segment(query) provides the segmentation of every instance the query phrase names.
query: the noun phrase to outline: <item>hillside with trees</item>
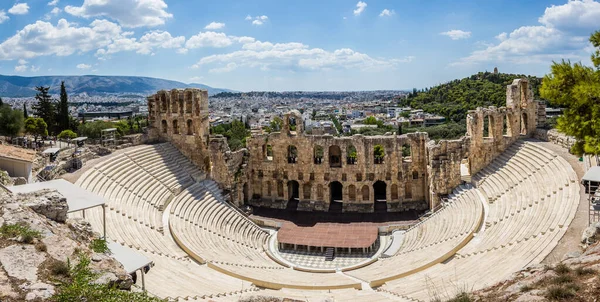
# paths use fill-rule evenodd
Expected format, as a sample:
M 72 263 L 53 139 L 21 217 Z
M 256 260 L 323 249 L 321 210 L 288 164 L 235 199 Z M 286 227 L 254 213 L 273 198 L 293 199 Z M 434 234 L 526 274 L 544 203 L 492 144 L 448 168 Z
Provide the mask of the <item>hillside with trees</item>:
M 485 71 L 478 73 L 466 78 L 453 80 L 449 82 L 432 87 L 419 90 L 415 89 L 405 98 L 398 98 L 399 106 L 409 106 L 415 109 L 422 109 L 426 112 L 441 115 L 452 121 L 459 122 L 465 119 L 468 110 L 472 110 L 478 107 L 496 106 L 498 107 L 505 106 L 506 102 L 506 86 L 512 83 L 513 79 L 528 77 L 534 91 L 534 98 L 539 99 L 539 88 L 541 84 L 541 78 L 516 74 L 494 73 Z

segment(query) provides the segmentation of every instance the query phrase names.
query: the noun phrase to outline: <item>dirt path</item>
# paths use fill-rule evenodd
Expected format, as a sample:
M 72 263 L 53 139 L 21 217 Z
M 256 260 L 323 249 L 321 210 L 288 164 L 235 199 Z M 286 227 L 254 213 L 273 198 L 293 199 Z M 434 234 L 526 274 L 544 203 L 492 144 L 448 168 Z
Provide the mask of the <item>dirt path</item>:
M 67 173 L 62 175 L 61 178 L 66 180 L 74 184 L 85 172 L 99 163 L 107 160 L 113 157 L 126 152 L 134 150 L 141 147 L 146 145 L 137 145 L 139 146 L 134 146 L 126 148 L 113 151 L 111 154 L 93 159 L 86 162 L 82 168 L 78 170 L 73 173 Z
M 560 261 L 566 253 L 577 251 L 583 251 L 579 244 L 583 230 L 587 227 L 588 221 L 588 203 L 583 186 L 581 184 L 577 183 L 580 187 L 580 200 L 575 217 L 569 226 L 565 234 L 558 243 L 556 247 L 552 251 L 541 263 L 550 264 Z M 566 160 L 572 167 L 580 180 L 584 174 L 584 163 L 579 161 L 579 158 L 571 154 L 565 149 L 552 143 L 546 142 L 538 142 L 544 147 L 551 150 Z

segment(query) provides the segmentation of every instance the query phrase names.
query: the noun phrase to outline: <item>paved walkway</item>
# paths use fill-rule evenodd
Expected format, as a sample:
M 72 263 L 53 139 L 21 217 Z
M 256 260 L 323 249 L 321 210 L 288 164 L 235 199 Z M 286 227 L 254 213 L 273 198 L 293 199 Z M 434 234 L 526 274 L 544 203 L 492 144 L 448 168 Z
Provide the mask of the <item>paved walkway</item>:
M 582 251 L 580 244 L 580 240 L 584 229 L 587 227 L 588 217 L 588 203 L 583 186 L 579 182 L 576 184 L 580 186 L 580 202 L 575 216 L 562 239 L 558 243 L 556 247 L 552 251 L 542 262 L 545 264 L 552 264 L 561 260 L 566 253 L 577 251 Z M 540 142 L 541 145 L 546 148 L 551 150 L 566 160 L 572 167 L 580 180 L 584 174 L 584 163 L 579 161 L 579 158 L 569 153 L 568 150 L 549 142 Z

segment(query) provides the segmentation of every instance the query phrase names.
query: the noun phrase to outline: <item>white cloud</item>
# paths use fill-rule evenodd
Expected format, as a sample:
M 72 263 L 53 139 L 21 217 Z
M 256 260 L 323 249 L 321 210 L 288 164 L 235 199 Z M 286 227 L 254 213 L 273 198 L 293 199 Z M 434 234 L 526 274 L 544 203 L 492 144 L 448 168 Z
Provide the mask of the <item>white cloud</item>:
M 212 22 L 204 27 L 206 28 L 204 29 L 211 30 L 216 30 L 221 29 L 225 27 L 225 23 L 213 22 Z
M 237 64 L 233 62 L 229 63 L 223 67 L 210 69 L 209 72 L 214 73 L 224 73 L 232 71 L 236 69 L 237 68 Z
M 360 1 L 356 4 L 356 8 L 353 12 L 353 13 L 355 16 L 359 16 L 366 8 L 367 7 L 367 3 L 363 2 L 364 1 Z
M 55 15 L 59 14 L 62 10 L 60 8 L 56 7 L 54 7 L 51 11 L 50 13 Z
M 203 80 L 205 78 L 201 76 L 195 76 L 193 77 L 192 77 L 188 80 L 192 83 L 195 83 Z
M 506 61 L 516 63 L 549 63 L 553 60 L 567 59 L 580 60 L 589 56 L 589 51 L 587 51 L 589 34 L 598 28 L 600 17 L 600 3 L 589 0 L 572 0 L 563 5 L 554 5 L 545 9 L 544 13 L 538 20 L 541 25 L 533 26 L 523 26 L 514 30 L 509 34 L 503 32 L 496 36 L 498 42 L 480 50 L 473 51 L 470 55 L 459 60 L 450 65 L 461 65 L 474 64 L 493 61 Z
M 241 67 L 256 68 L 263 70 L 277 69 L 292 70 L 319 70 L 342 69 L 379 70 L 389 68 L 393 68 L 400 64 L 412 61 L 415 57 L 406 57 L 402 59 L 391 59 L 373 58 L 365 54 L 357 52 L 351 49 L 344 48 L 332 51 L 328 51 L 318 48 L 311 48 L 307 45 L 295 42 L 287 43 L 277 43 L 254 41 L 242 45 L 242 50 L 235 51 L 230 53 L 212 55 L 201 58 L 192 68 L 206 68 L 211 72 L 227 72 Z
M 52 6 L 56 6 L 59 2 L 59 0 L 53 0 L 49 2 L 48 1 L 47 5 Z
M 118 21 L 120 25 L 131 28 L 147 26 L 152 27 L 165 24 L 166 20 L 172 18 L 172 14 L 167 12 L 167 4 L 162 0 L 84 0 L 83 5 L 79 7 L 73 6 L 66 6 L 65 11 L 70 14 L 75 16 L 87 18 L 93 17 L 104 16 Z
M 185 44 L 186 49 L 192 49 L 205 47 L 209 47 L 220 48 L 227 47 L 235 43 L 242 43 L 242 44 L 254 42 L 255 40 L 254 38 L 245 36 L 241 37 L 233 36 L 229 36 L 224 33 L 220 33 L 209 31 L 205 32 L 201 32 L 189 38 Z
M 8 10 L 8 13 L 15 15 L 23 15 L 28 13 L 29 11 L 29 7 L 27 3 L 18 3 L 16 4 Z
M 19 59 L 18 62 L 19 65 L 24 65 L 28 64 L 28 61 L 27 61 L 23 59 Z
M 31 65 L 30 68 L 31 72 L 35 72 L 39 71 L 40 67 L 41 66 L 37 66 Z
M 450 31 L 439 33 L 442 35 L 448 36 L 449 37 L 453 40 L 467 39 L 468 38 L 471 36 L 471 32 L 470 31 L 456 30 L 450 30 Z
M 390 16 L 395 15 L 395 11 L 393 10 L 385 9 L 378 15 L 381 17 Z
M 245 19 L 247 21 L 251 21 L 252 19 L 252 24 L 258 26 L 262 25 L 269 19 L 268 16 L 264 15 L 253 17 L 249 15 L 247 15 Z
M 0 10 L 0 24 L 1 24 L 10 19 L 6 14 L 7 13 L 3 10 Z
M 17 67 L 16 65 L 14 69 L 16 73 L 17 72 L 21 72 L 19 73 L 27 71 L 28 67 L 27 65 L 17 65 Z
M 81 63 L 77 65 L 76 68 L 84 70 L 90 69 L 92 66 L 87 64 Z

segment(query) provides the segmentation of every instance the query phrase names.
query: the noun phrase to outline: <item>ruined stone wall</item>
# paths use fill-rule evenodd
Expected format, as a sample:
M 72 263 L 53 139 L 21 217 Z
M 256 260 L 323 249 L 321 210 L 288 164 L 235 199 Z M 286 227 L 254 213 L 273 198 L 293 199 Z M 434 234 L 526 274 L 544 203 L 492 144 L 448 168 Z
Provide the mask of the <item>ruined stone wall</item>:
M 417 133 L 399 136 L 377 136 L 367 137 L 360 135 L 349 137 L 336 137 L 329 135 L 307 135 L 300 131 L 300 117 L 290 114 L 285 116 L 283 131 L 254 137 L 248 139 L 249 160 L 248 177 L 243 189 L 244 202 L 259 206 L 265 206 L 285 209 L 297 182 L 299 204 L 297 209 L 305 211 L 329 211 L 331 197 L 332 185 L 342 184 L 343 212 L 373 212 L 376 196 L 375 183 L 380 181 L 377 193 L 382 194 L 381 183 L 385 184 L 385 197 L 388 211 L 398 211 L 427 208 L 427 153 L 426 144 L 428 140 L 426 133 Z M 376 145 L 383 147 L 385 154 L 382 160 L 375 158 L 374 151 Z M 290 116 L 296 117 L 296 131 L 290 128 L 287 121 Z M 295 157 L 290 155 L 290 146 L 294 146 L 297 151 Z M 319 160 L 315 150 L 322 147 L 322 156 Z M 410 156 L 403 157 L 403 148 L 410 151 Z M 356 158 L 351 160 L 352 146 L 356 151 Z
M 442 197 L 451 193 L 462 182 L 460 169 L 463 162 L 468 166 L 468 162 L 470 143 L 470 138 L 465 136 L 457 140 L 442 140 L 437 143 L 430 141 L 428 145 L 428 173 L 429 177 L 428 181 L 429 199 L 429 207 L 433 209 L 439 205 Z
M 564 148 L 570 150 L 572 146 L 576 143 L 576 137 L 568 136 L 560 132 L 556 129 L 547 130 L 538 128 L 536 130 L 535 137 L 541 140 L 551 142 Z
M 209 124 L 208 101 L 208 94 L 206 90 L 194 89 L 174 89 L 170 91 L 162 90 L 147 98 L 149 114 L 149 128 L 148 133 L 150 141 L 168 141 L 172 143 L 187 157 L 202 170 L 208 171 L 210 164 L 208 148 Z
M 209 171 L 212 179 L 219 183 L 223 189 L 231 191 L 232 201 L 238 205 L 241 205 L 240 201 L 243 198 L 240 196 L 242 180 L 246 178 L 246 173 L 247 149 L 242 149 L 234 152 L 230 151 L 226 137 L 220 136 L 210 137 L 209 147 L 211 163 Z

